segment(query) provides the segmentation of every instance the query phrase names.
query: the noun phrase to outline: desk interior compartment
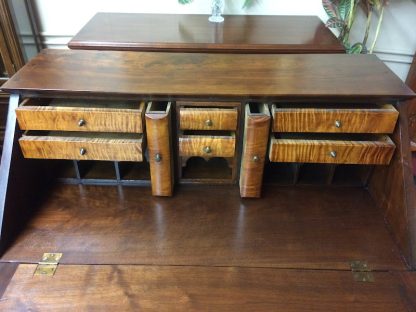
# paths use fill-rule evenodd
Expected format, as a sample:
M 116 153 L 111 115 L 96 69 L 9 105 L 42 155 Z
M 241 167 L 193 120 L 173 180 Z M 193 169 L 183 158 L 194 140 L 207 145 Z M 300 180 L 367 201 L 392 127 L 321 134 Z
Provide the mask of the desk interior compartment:
M 21 130 L 37 130 L 70 131 L 110 132 L 143 133 L 144 129 L 143 124 L 143 116 L 145 108 L 144 102 L 137 100 L 132 101 L 118 100 L 67 99 L 44 99 L 26 98 L 16 110 L 17 119 Z
M 237 107 L 213 107 L 211 106 L 207 107 L 201 106 L 196 107 L 187 105 L 189 106 L 180 106 L 179 111 L 179 128 L 182 130 L 231 130 L 235 131 L 237 129 L 238 119 L 238 112 Z M 201 105 L 201 102 L 195 105 Z M 208 103 L 212 105 L 214 103 Z
M 275 162 L 319 163 L 345 164 L 388 165 L 395 151 L 395 146 L 391 139 L 386 135 L 367 135 L 323 134 L 296 134 L 273 134 L 270 141 L 269 156 L 270 161 Z
M 95 134 L 82 132 L 55 132 L 33 131 L 27 131 L 19 140 L 24 157 L 28 158 L 51 159 L 88 160 L 121 161 L 143 161 L 143 134 L 128 134 L 106 133 Z
M 273 104 L 271 109 L 273 118 L 273 132 L 308 132 L 331 133 L 392 133 L 394 129 L 398 116 L 398 111 L 390 104 L 317 104 Z

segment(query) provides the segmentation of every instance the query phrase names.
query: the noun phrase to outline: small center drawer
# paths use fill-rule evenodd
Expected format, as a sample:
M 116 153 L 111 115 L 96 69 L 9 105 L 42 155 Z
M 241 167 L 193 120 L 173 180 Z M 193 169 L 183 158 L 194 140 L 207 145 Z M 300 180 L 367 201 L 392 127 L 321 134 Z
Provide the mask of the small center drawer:
M 182 130 L 236 130 L 237 128 L 238 113 L 237 108 L 233 107 L 229 108 L 210 108 L 206 107 L 202 108 L 196 107 L 181 107 L 179 115 L 179 128 Z
M 142 157 L 143 143 L 142 134 L 129 134 L 103 133 L 95 134 L 80 132 L 53 132 L 29 131 L 19 139 L 19 143 L 25 158 L 48 159 L 90 160 L 125 161 L 143 161 Z
M 269 155 L 270 161 L 275 162 L 323 163 L 346 164 L 389 164 L 395 149 L 395 145 L 387 135 L 369 135 L 359 138 L 344 138 L 337 136 L 319 136 L 308 134 L 309 135 L 282 134 L 280 137 L 276 135 L 271 138 Z
M 21 130 L 41 130 L 64 131 L 79 131 L 110 132 L 143 133 L 143 126 L 144 102 L 132 101 L 83 100 L 61 99 L 25 99 L 22 103 L 16 110 L 17 119 Z
M 234 157 L 235 153 L 235 133 L 220 133 L 217 135 L 211 135 L 199 134 L 198 132 L 186 131 L 181 135 L 179 137 L 179 156 L 191 156 L 214 157 Z
M 306 105 L 272 105 L 273 125 L 273 132 L 305 132 L 328 133 L 392 133 L 394 129 L 398 116 L 397 110 L 391 104 L 379 105 L 338 105 L 331 107 L 331 104 L 317 105 L 314 107 L 305 107 Z

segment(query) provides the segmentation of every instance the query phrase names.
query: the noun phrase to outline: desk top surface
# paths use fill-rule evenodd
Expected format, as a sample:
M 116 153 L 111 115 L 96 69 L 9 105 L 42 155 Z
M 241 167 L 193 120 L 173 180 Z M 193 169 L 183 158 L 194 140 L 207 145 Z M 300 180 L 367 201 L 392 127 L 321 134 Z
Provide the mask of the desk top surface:
M 415 94 L 381 61 L 375 55 L 320 54 L 290 54 L 280 55 L 180 53 L 150 52 L 108 51 L 56 50 L 44 50 L 27 64 L 2 87 L 5 92 L 27 94 L 32 93 L 50 95 L 77 95 L 133 97 L 143 96 L 147 98 L 198 98 L 245 99 L 306 98 L 345 98 L 354 99 L 359 97 L 378 98 L 409 98 Z
M 227 15 L 223 23 L 212 23 L 208 21 L 208 15 L 150 14 L 116 13 L 97 13 L 79 32 L 67 45 L 72 49 L 117 50 L 146 51 L 204 52 L 275 53 L 344 53 L 344 48 L 328 28 L 327 28 L 317 16 L 273 16 Z

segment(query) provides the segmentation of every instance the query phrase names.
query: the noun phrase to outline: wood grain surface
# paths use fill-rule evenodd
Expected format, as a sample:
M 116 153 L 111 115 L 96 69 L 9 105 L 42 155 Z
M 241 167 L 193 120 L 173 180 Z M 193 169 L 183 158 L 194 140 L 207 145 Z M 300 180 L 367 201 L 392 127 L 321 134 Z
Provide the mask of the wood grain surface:
M 396 124 L 398 113 L 392 105 L 386 104 L 381 107 L 377 107 L 370 109 L 354 109 L 328 108 L 324 109 L 304 108 L 281 108 L 273 105 L 272 109 L 273 119 L 273 132 L 292 132 L 353 133 L 392 133 Z
M 68 95 L 111 96 L 137 99 L 138 96 L 171 98 L 175 97 L 236 99 L 234 100 L 287 98 L 310 99 L 318 98 L 322 101 L 329 98 L 354 101 L 375 98 L 379 101 L 395 98 L 410 98 L 415 94 L 374 55 L 247 55 L 241 54 L 231 55 L 225 54 L 159 53 L 108 51 L 54 50 L 45 50 L 34 58 L 21 70 L 4 84 L 2 89 L 8 92 L 42 94 L 51 96 L 58 93 L 62 96 Z
M 240 172 L 240 197 L 260 197 L 261 193 L 263 176 L 263 171 L 268 144 L 270 125 L 270 113 L 267 104 L 259 104 L 259 113 L 250 112 L 250 104 L 245 104 L 245 120 L 243 144 L 242 156 Z
M 69 132 L 59 136 L 43 135 L 31 135 L 29 131 L 29 134 L 23 136 L 19 139 L 19 143 L 25 158 L 48 159 L 90 160 L 127 161 L 143 161 L 142 150 L 142 134 L 137 134 L 136 138 L 126 137 L 125 133 L 118 136 L 112 137 L 107 134 L 99 138 L 97 134 L 88 137 L 84 137 L 79 133 Z M 85 149 L 85 154 L 81 154 L 81 149 Z
M 47 197 L 34 217 L 0 259 L 6 261 L 37 263 L 43 252 L 63 252 L 62 264 L 140 264 L 208 266 L 228 266 L 350 270 L 349 260 L 365 259 L 374 270 L 406 270 L 400 254 L 385 225 L 383 215 L 364 188 L 299 187 L 279 187 L 266 185 L 263 189 L 262 200 L 240 199 L 238 186 L 203 186 L 179 185 L 176 194 L 172 198 L 152 197 L 150 187 L 126 187 L 57 185 L 55 189 L 49 188 Z
M 374 272 L 375 283 L 358 283 L 353 280 L 351 272 L 337 271 L 280 270 L 259 268 L 213 267 L 166 267 L 144 266 L 122 266 L 118 265 L 104 266 L 60 265 L 52 279 L 33 275 L 36 265 L 21 264 L 0 303 L 0 309 L 4 311 L 69 311 L 102 311 L 106 310 L 127 311 L 289 311 L 364 311 L 402 312 L 414 310 L 415 290 L 407 286 L 416 280 L 416 273 L 404 273 L 400 276 L 394 273 L 384 272 Z
M 368 187 L 369 191 L 375 202 L 382 210 L 396 242 L 400 247 L 405 258 L 409 266 L 416 268 L 416 207 L 416 198 L 415 185 L 412 167 L 412 158 L 410 148 L 410 143 L 407 105 L 398 105 L 399 115 L 399 121 L 392 138 L 397 148 L 394 154 L 390 165 L 385 167 L 384 166 L 376 167 L 370 179 Z
M 236 145 L 236 141 L 235 134 L 231 133 L 228 135 L 210 135 L 208 131 L 206 135 L 187 135 L 185 134 L 179 135 L 179 156 L 191 156 L 214 157 L 234 157 L 235 153 Z
M 208 108 L 181 107 L 179 111 L 179 128 L 182 130 L 235 130 L 237 129 L 238 116 L 238 112 L 236 108 L 232 109 Z M 241 105 L 238 102 L 237 105 Z
M 207 15 L 181 14 L 136 14 L 114 13 L 97 13 L 79 32 L 67 45 L 72 49 L 155 51 L 183 52 L 260 53 L 345 53 L 344 48 L 317 16 L 284 16 L 226 15 L 223 23 L 209 23 Z
M 269 157 L 271 161 L 276 162 L 323 163 L 350 164 L 372 164 L 385 165 L 389 164 L 395 150 L 395 146 L 388 136 L 381 136 L 379 140 L 373 141 L 352 141 L 330 140 L 289 139 L 277 139 L 272 137 L 270 143 Z M 331 152 L 336 152 L 335 157 L 331 156 Z
M 103 107 L 89 107 L 88 99 L 84 101 L 77 101 L 72 104 L 77 106 L 71 106 L 59 104 L 44 106 L 35 106 L 29 100 L 21 105 L 16 111 L 19 127 L 23 130 L 44 130 L 67 131 L 88 131 L 111 132 L 143 133 L 143 128 L 144 102 L 137 103 L 137 109 L 131 109 L 123 108 L 122 104 L 120 108 L 113 108 L 105 107 L 105 102 L 102 103 Z M 100 102 L 94 101 L 95 106 Z M 65 102 L 72 102 L 69 99 Z M 83 123 L 79 124 L 82 119 Z
M 146 129 L 149 158 L 152 189 L 152 195 L 157 196 L 172 196 L 173 190 L 173 163 L 172 140 L 171 117 L 171 105 L 169 102 L 164 111 L 156 111 L 152 110 L 152 103 L 149 103 L 145 116 L 146 120 Z M 158 160 L 156 155 L 160 155 L 160 160 Z

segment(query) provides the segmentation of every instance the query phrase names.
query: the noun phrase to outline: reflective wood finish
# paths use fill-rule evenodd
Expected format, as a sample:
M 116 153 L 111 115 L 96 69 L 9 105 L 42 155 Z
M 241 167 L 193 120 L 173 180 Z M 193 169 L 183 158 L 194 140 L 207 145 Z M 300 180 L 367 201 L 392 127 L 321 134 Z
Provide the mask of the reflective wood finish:
M 334 271 L 279 270 L 260 268 L 201 267 L 111 266 L 60 265 L 54 277 L 33 276 L 36 264 L 21 264 L 17 270 L 0 304 L 0 309 L 4 311 L 109 311 L 242 311 L 285 311 L 289 312 L 316 311 L 366 312 L 370 311 L 391 312 L 399 312 L 414 311 L 416 292 L 412 286 L 416 280 L 416 273 L 374 272 L 375 283 L 358 283 L 352 280 L 350 272 Z
M 397 110 L 391 104 L 386 104 L 381 106 L 375 106 L 372 108 L 342 108 L 341 104 L 339 108 L 297 108 L 283 107 L 277 107 L 274 104 L 272 108 L 273 120 L 273 132 L 310 132 L 333 133 L 392 133 L 395 127 L 398 116 Z
M 30 99 L 26 99 L 19 107 L 16 111 L 19 127 L 23 130 L 44 130 L 67 131 L 83 131 L 142 133 L 143 129 L 144 102 L 137 102 L 134 109 L 131 104 L 124 102 L 114 101 L 113 103 L 106 101 L 78 100 L 55 100 L 48 105 L 38 105 L 42 103 L 34 103 Z
M 224 23 L 210 23 L 207 15 L 198 15 L 186 14 L 182 15 L 166 14 L 136 14 L 114 13 L 97 13 L 79 32 L 67 45 L 72 49 L 117 50 L 146 51 L 193 52 L 252 53 L 344 53 L 343 47 L 329 29 L 328 30 L 317 16 L 271 16 L 233 15 L 225 16 Z
M 374 55 L 269 55 L 162 53 L 98 51 L 44 50 L 16 75 L 3 85 L 2 89 L 11 93 L 59 95 L 109 96 L 129 98 L 136 98 L 141 95 L 146 97 L 181 98 L 197 98 L 208 99 L 214 97 L 224 99 L 256 99 L 291 98 L 315 100 L 340 99 L 352 101 L 370 99 L 399 99 L 412 97 L 414 93 Z M 98 75 L 97 70 L 107 74 Z
M 182 130 L 237 130 L 238 112 L 236 108 L 229 109 L 211 108 L 181 107 L 179 111 L 179 128 Z M 239 103 L 235 103 L 236 105 L 240 105 Z
M 231 133 L 228 135 L 211 135 L 208 133 L 204 135 L 189 135 L 183 134 L 179 136 L 179 156 L 191 156 L 214 157 L 234 157 L 235 153 L 236 141 L 235 134 Z
M 303 138 L 295 139 L 275 138 L 271 138 L 270 144 L 269 155 L 270 161 L 277 162 L 319 163 L 350 164 L 389 164 L 395 149 L 395 145 L 388 136 L 381 136 L 373 141 L 367 140 L 342 140 Z

